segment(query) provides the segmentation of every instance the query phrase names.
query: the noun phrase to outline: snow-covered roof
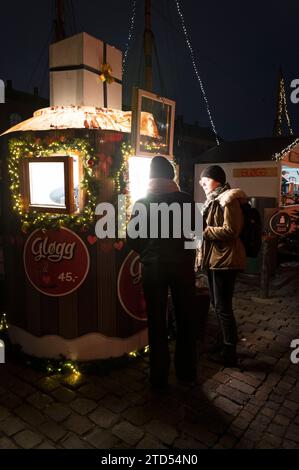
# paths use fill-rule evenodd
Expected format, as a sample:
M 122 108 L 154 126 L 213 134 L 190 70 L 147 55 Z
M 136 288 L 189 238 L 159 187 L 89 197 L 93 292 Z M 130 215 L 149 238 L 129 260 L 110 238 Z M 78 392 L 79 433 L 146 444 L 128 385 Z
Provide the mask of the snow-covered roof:
M 111 130 L 129 133 L 131 132 L 131 127 L 132 113 L 129 111 L 124 111 L 106 108 L 98 108 L 90 106 L 55 106 L 41 109 L 35 112 L 32 118 L 26 120 L 16 125 L 5 131 L 2 135 L 14 132 L 27 131 L 42 131 L 60 129 L 80 129 L 84 128 L 89 129 Z M 141 115 L 141 134 L 153 137 L 158 137 L 158 132 L 156 124 L 152 114 L 144 112 Z

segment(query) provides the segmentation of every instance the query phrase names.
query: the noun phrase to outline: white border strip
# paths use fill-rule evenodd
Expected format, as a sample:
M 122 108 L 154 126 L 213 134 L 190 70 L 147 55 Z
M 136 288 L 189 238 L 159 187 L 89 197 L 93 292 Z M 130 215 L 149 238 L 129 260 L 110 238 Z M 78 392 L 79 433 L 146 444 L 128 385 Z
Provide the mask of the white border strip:
M 63 338 L 57 335 L 49 335 L 37 337 L 18 327 L 13 325 L 9 325 L 9 336 L 13 344 L 17 344 L 21 346 L 24 353 L 32 355 L 36 357 L 53 358 L 58 358 L 62 355 L 68 359 L 75 360 L 80 360 L 107 359 L 113 357 L 120 357 L 127 353 L 141 349 L 148 344 L 148 338 L 147 327 L 136 334 L 127 338 L 107 337 L 100 333 L 91 333 L 69 340 Z

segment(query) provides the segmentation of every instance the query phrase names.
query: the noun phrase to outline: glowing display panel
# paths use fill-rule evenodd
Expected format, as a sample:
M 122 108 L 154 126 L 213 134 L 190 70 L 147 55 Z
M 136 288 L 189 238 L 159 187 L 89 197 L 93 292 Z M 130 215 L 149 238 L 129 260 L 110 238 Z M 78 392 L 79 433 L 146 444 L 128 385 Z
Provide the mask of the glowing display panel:
M 64 162 L 29 162 L 30 203 L 30 205 L 39 206 L 64 208 L 66 207 L 65 198 L 65 187 Z
M 73 157 L 66 155 L 54 155 L 56 156 L 24 158 L 22 162 L 22 195 L 24 206 L 27 210 L 32 210 L 61 213 L 72 213 L 81 209 L 82 201 L 82 191 L 79 191 L 81 175 L 79 165 L 79 160 L 77 156 Z
M 131 200 L 133 205 L 138 199 L 146 196 L 149 180 L 149 173 L 151 158 L 143 157 L 130 157 L 129 162 L 129 172 L 130 190 Z

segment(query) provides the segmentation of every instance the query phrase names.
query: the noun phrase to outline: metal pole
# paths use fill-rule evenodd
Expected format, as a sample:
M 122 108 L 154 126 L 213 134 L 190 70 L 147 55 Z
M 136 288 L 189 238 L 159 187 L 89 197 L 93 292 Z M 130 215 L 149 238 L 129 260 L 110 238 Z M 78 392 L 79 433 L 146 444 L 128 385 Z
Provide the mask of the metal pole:
M 145 0 L 145 19 L 144 42 L 144 48 L 145 70 L 145 87 L 147 91 L 152 91 L 152 54 L 153 38 L 153 34 L 151 28 L 151 0 Z
M 64 24 L 64 7 L 63 0 L 55 0 L 56 11 L 55 28 L 55 42 L 57 42 L 65 38 L 66 37 L 65 33 Z

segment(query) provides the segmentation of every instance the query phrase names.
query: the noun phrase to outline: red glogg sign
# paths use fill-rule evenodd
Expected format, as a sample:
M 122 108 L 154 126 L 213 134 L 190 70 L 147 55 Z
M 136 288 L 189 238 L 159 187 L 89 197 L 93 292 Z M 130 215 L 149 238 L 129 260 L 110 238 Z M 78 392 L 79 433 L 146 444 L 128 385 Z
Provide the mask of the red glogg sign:
M 69 294 L 77 289 L 83 282 L 88 274 L 90 261 L 88 251 L 82 240 L 73 232 L 65 228 L 47 231 L 37 230 L 32 233 L 26 242 L 24 249 L 24 265 L 27 276 L 32 285 L 39 291 L 48 296 L 63 296 Z
M 139 256 L 135 251 L 131 251 L 124 260 L 119 271 L 117 287 L 118 289 L 118 295 L 119 301 L 127 314 L 136 319 L 144 321 L 147 320 L 146 307 L 141 280 L 141 266 Z

